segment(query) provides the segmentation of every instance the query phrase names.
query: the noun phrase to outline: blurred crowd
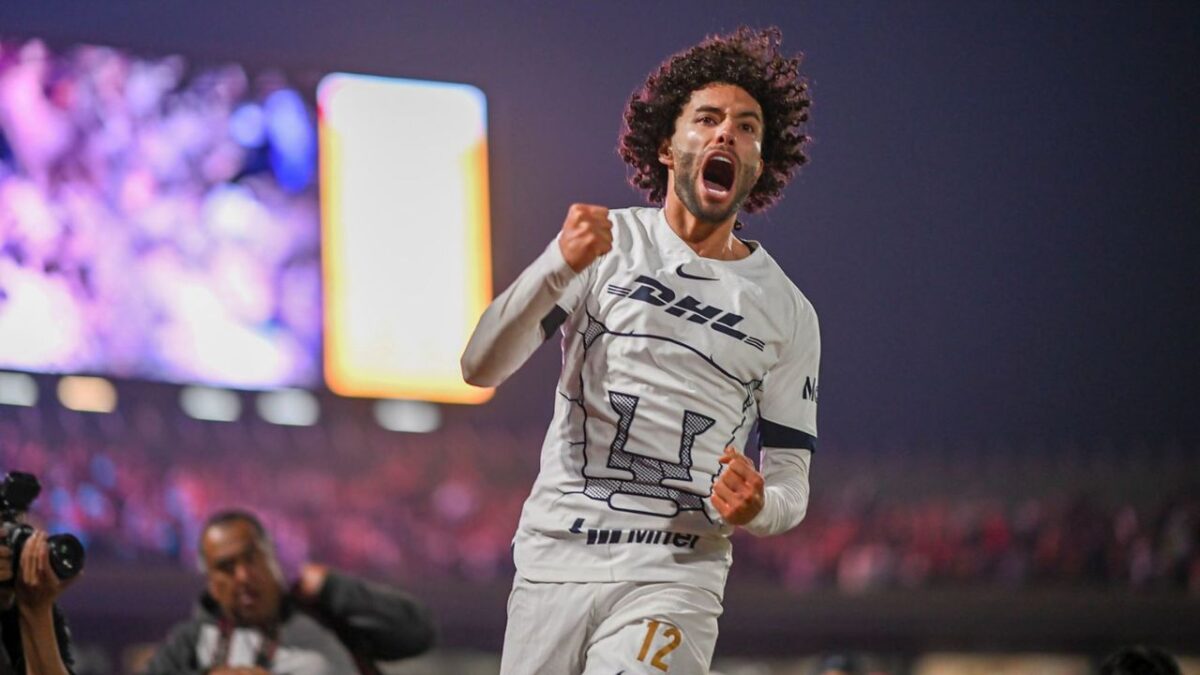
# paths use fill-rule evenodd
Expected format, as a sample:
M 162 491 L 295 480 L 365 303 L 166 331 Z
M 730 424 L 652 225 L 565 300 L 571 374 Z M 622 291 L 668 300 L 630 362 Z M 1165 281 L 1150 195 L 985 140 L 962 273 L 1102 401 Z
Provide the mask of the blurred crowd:
M 541 441 L 539 433 L 456 425 L 428 435 L 384 431 L 366 417 L 340 416 L 315 427 L 282 427 L 251 419 L 230 423 L 200 422 L 147 403 L 130 413 L 97 415 L 45 408 L 0 408 L 0 467 L 37 473 L 45 486 L 32 511 L 52 531 L 73 531 L 85 540 L 91 560 L 193 563 L 199 525 L 215 509 L 243 505 L 261 514 L 277 541 L 285 567 L 313 558 L 372 576 L 405 582 L 434 578 L 486 581 L 511 576 L 510 540 L 537 467 Z M 913 447 L 822 448 L 813 462 L 813 497 L 805 522 L 787 535 L 759 539 L 739 532 L 735 545 L 736 571 L 783 583 L 791 589 L 836 589 L 850 593 L 893 588 L 977 587 L 1014 588 L 1047 586 L 1181 590 L 1200 595 L 1200 502 L 1193 477 L 1200 475 L 1187 448 L 1034 448 L 1020 452 L 995 448 Z
M 1111 501 L 1083 492 L 1070 491 L 1012 500 L 1001 494 L 985 497 L 931 495 L 906 501 L 850 499 L 838 505 L 819 498 L 800 529 L 781 537 L 759 540 L 743 539 L 738 549 L 738 564 L 748 564 L 798 590 L 831 586 L 850 593 L 892 588 L 912 589 L 983 586 L 1017 589 L 1027 587 L 1173 589 L 1200 595 L 1200 504 L 1194 493 L 1168 496 L 1152 504 L 1139 505 L 1119 499 Z
M 0 345 L 0 367 L 51 372 L 88 372 L 180 382 L 202 382 L 249 387 L 316 384 L 319 380 L 320 326 L 319 224 L 316 190 L 316 127 L 311 105 L 282 76 L 266 73 L 252 78 L 241 66 L 197 67 L 178 57 L 143 59 L 109 47 L 80 46 L 57 52 L 38 40 L 0 41 Z

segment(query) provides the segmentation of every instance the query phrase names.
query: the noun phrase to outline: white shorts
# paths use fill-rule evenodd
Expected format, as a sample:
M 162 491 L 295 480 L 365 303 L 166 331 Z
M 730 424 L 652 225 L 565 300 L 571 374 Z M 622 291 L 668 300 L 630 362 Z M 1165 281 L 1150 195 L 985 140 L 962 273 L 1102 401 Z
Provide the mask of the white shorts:
M 660 675 L 700 675 L 708 673 L 718 632 L 718 619 L 723 610 L 719 598 L 710 591 L 679 583 L 640 582 L 555 583 L 530 581 L 516 576 L 508 604 L 508 617 L 501 664 L 501 675 Z

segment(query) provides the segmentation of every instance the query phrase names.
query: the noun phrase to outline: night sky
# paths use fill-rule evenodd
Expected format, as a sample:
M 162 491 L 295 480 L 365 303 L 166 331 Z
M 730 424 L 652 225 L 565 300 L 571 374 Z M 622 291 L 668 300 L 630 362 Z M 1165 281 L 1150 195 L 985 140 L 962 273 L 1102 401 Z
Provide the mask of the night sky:
M 297 71 L 345 71 L 472 83 L 488 95 L 496 291 L 506 286 L 555 234 L 571 201 L 619 207 L 642 203 L 615 152 L 622 110 L 630 94 L 662 59 L 713 32 L 772 24 L 783 28 L 785 51 L 803 51 L 814 100 L 810 161 L 775 208 L 750 220 L 744 235 L 761 240 L 816 306 L 822 324 L 821 429 L 823 440 L 954 438 L 1147 439 L 1200 438 L 1200 297 L 1196 262 L 1200 261 L 1200 3 L 1188 2 L 557 3 L 227 2 L 72 2 L 0 3 L 0 35 L 47 38 L 56 46 L 82 41 L 124 47 L 148 56 L 177 53 L 206 62 L 236 61 Z M 542 425 L 549 417 L 559 354 L 550 345 L 471 417 Z

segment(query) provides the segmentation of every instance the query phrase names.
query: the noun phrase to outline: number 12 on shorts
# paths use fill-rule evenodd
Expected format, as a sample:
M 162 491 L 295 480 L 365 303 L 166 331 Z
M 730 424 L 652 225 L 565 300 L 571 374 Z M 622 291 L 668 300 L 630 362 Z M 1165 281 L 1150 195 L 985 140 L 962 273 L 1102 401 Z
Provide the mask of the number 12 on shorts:
M 669 664 L 664 661 L 672 651 L 678 648 L 682 640 L 682 635 L 677 627 L 667 624 L 661 634 L 666 641 L 664 645 L 651 655 L 650 651 L 655 641 L 656 636 L 662 623 L 656 620 L 649 620 L 648 624 L 647 633 L 641 647 L 638 657 L 639 661 L 646 662 L 647 657 L 650 657 L 649 665 L 664 672 L 668 672 Z

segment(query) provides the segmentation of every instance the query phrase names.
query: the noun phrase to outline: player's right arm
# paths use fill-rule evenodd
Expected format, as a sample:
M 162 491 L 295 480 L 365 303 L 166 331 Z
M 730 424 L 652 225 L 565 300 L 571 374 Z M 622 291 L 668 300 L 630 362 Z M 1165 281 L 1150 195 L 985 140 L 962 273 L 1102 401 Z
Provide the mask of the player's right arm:
M 612 224 L 608 219 L 608 208 L 574 203 L 569 209 L 558 237 L 485 311 L 469 341 L 460 362 L 465 381 L 476 386 L 498 386 L 518 369 L 541 343 L 548 339 L 581 299 L 587 283 L 587 271 L 598 258 L 612 249 Z

